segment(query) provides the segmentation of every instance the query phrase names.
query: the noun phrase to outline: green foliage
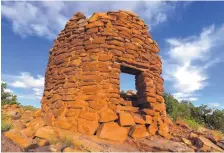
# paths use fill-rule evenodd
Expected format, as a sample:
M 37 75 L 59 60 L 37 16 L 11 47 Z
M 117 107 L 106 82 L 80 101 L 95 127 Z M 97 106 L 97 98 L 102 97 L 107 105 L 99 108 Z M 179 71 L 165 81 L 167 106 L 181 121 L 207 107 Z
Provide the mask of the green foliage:
M 6 131 L 10 130 L 12 128 L 12 124 L 10 119 L 8 118 L 10 117 L 5 116 L 7 115 L 2 114 L 1 119 L 1 131 L 5 132 Z
M 15 104 L 20 105 L 20 104 L 17 100 L 17 96 L 10 93 L 6 91 L 7 87 L 7 84 L 5 83 L 1 83 L 1 105 L 10 104 L 10 105 Z
M 164 93 L 163 96 L 166 103 L 167 108 L 167 112 L 175 121 L 178 117 L 190 119 L 191 117 L 191 108 L 194 107 L 192 103 L 188 101 L 182 101 L 181 103 L 170 94 L 166 93 Z
M 1 124 L 1 131 L 3 132 L 8 131 L 12 128 L 12 124 L 7 122 L 2 121 Z
M 27 106 L 22 106 L 24 110 L 29 110 L 34 111 L 32 110 L 36 110 L 38 109 L 30 105 L 25 105 Z
M 195 120 L 189 119 L 184 119 L 184 123 L 185 122 L 193 129 L 197 130 L 200 126 Z
M 195 129 L 196 129 L 200 126 L 198 125 L 203 125 L 211 129 L 219 130 L 223 132 L 224 132 L 224 110 L 215 110 L 211 108 L 210 108 L 206 105 L 202 105 L 198 107 L 195 107 L 192 103 L 192 102 L 184 100 L 179 102 L 178 100 L 174 98 L 171 94 L 167 93 L 164 93 L 163 95 L 166 105 L 167 112 L 169 116 L 173 118 L 173 120 L 175 120 L 180 117 L 180 118 L 184 119 L 189 126 Z
M 224 131 L 224 110 L 215 110 L 208 118 L 208 122 L 209 126 L 213 129 L 218 129 L 216 130 Z

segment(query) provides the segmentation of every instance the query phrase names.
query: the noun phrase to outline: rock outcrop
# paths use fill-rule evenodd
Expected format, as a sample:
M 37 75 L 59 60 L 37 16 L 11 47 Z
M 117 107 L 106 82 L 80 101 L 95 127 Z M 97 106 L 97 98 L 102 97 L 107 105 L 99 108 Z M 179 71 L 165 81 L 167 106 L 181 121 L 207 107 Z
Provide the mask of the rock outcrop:
M 66 128 L 71 124 L 72 120 L 70 122 L 66 122 L 62 119 L 56 124 L 61 126 L 59 127 L 44 125 L 44 121 L 40 115 L 40 110 L 32 109 L 27 110 L 27 108 L 13 105 L 6 105 L 2 107 L 2 115 L 4 119 L 2 123 L 8 120 L 12 125 L 12 130 L 2 133 L 3 150 L 12 151 L 18 150 L 19 146 L 23 151 L 34 152 L 65 151 L 79 151 L 100 152 L 104 151 L 109 152 L 113 151 L 117 152 L 132 151 L 143 151 L 150 152 L 154 151 L 159 152 L 163 151 L 188 152 L 196 151 L 217 152 L 223 152 L 224 142 L 223 135 L 219 132 L 203 128 L 203 132 L 201 132 L 201 128 L 197 130 L 194 130 L 187 126 L 186 127 L 183 121 L 181 125 L 179 121 L 175 122 L 169 121 L 169 128 L 171 136 L 171 140 L 168 140 L 159 136 L 155 132 L 160 127 L 153 121 L 151 116 L 147 115 L 141 116 L 139 113 L 125 112 L 133 117 L 135 125 L 129 126 L 120 126 L 116 122 L 119 117 L 114 115 L 115 112 L 111 110 L 102 111 L 105 121 L 101 123 L 94 121 L 99 118 L 96 116 L 86 117 L 90 114 L 83 111 L 78 123 L 78 132 L 74 132 L 70 129 L 67 130 L 60 127 Z M 7 111 L 19 112 L 20 118 L 16 118 Z M 82 122 L 87 117 L 89 122 Z M 107 139 L 109 140 L 102 140 Z M 114 141 L 107 141 L 112 140 Z M 123 143 L 116 143 L 121 142 Z
M 127 11 L 110 11 L 105 13 L 94 13 L 88 20 L 81 12 L 75 13 L 66 24 L 64 30 L 61 31 L 54 43 L 53 47 L 50 51 L 49 59 L 45 76 L 45 85 L 43 97 L 41 101 L 41 114 L 46 125 L 87 134 L 93 135 L 101 125 L 110 122 L 119 122 L 119 127 L 128 126 L 130 130 L 132 125 L 139 124 L 144 124 L 148 130 L 153 129 L 153 133 L 157 134 L 161 133 L 165 138 L 169 136 L 166 123 L 166 107 L 162 96 L 164 80 L 161 78 L 162 68 L 161 58 L 158 54 L 159 48 L 157 44 L 152 38 L 144 21 L 139 18 L 137 14 Z M 120 82 L 119 77 L 121 72 L 127 73 L 135 75 L 137 92 L 137 100 L 133 102 L 125 101 L 120 95 Z M 136 116 L 132 117 L 131 113 L 135 113 L 140 115 L 149 115 L 153 122 L 145 121 Z M 111 130 L 110 135 L 117 134 L 117 131 Z M 108 128 L 111 129 L 113 124 L 107 124 Z M 155 128 L 150 128 L 152 122 Z

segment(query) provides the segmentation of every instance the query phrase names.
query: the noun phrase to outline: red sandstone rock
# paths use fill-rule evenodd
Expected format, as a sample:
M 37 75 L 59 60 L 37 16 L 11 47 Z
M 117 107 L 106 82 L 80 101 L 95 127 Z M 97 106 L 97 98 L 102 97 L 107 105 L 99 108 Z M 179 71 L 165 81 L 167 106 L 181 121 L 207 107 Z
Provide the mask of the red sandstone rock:
M 25 150 L 32 147 L 33 146 L 34 146 L 36 145 L 32 143 L 32 139 L 30 139 L 24 136 L 18 131 L 8 131 L 3 134 L 15 143 L 24 150 Z
M 145 121 L 142 116 L 136 113 L 131 113 L 132 116 L 135 122 L 136 123 L 141 124 L 145 124 Z
M 151 116 L 155 116 L 156 114 L 155 110 L 149 109 L 143 109 L 143 110 L 146 114 Z
M 59 127 L 63 129 L 70 129 L 72 126 L 71 122 L 65 118 L 62 118 L 55 120 L 53 125 L 57 127 Z
M 159 125 L 159 129 L 158 133 L 162 136 L 166 138 L 170 138 L 169 131 L 168 127 L 166 123 L 163 123 Z
M 30 122 L 28 126 L 23 132 L 27 137 L 31 137 L 32 138 L 35 134 L 38 129 L 42 127 L 43 127 L 44 124 L 42 119 L 38 118 L 40 119 L 36 119 Z
M 158 127 L 156 122 L 154 122 L 148 127 L 148 131 L 151 135 L 155 135 L 158 130 Z
M 152 117 L 149 115 L 144 115 L 143 117 L 145 121 L 146 124 L 152 124 Z
M 145 125 L 136 125 L 132 127 L 129 133 L 129 135 L 133 138 L 142 138 L 148 136 L 149 136 L 149 134 L 146 129 Z
M 94 134 L 99 125 L 97 121 L 91 121 L 83 119 L 78 119 L 78 132 L 85 134 L 92 135 Z
M 119 113 L 119 125 L 122 126 L 128 126 L 135 125 L 135 122 L 132 116 L 129 112 L 123 112 L 125 111 Z
M 35 136 L 40 138 L 45 139 L 50 141 L 58 139 L 56 137 L 56 135 L 53 128 L 50 126 L 47 126 L 39 128 L 35 134 Z
M 117 123 L 113 122 L 108 122 L 110 123 L 104 123 L 101 125 L 100 126 L 97 130 L 97 131 L 96 135 L 100 138 L 106 139 L 110 140 L 123 142 L 127 137 L 128 131 L 124 128 L 119 126 Z
M 99 110 L 103 108 L 107 103 L 105 100 L 100 100 L 91 102 L 90 101 L 90 105 L 89 106 L 94 109 L 97 110 Z
M 80 115 L 79 113 L 79 118 L 80 118 L 92 121 L 98 121 L 99 119 L 99 118 L 98 114 L 90 112 L 84 111 L 86 110 L 81 110 Z
M 108 122 L 116 120 L 118 117 L 114 111 L 110 109 L 106 109 L 106 110 L 101 112 L 100 114 L 100 118 L 99 122 Z

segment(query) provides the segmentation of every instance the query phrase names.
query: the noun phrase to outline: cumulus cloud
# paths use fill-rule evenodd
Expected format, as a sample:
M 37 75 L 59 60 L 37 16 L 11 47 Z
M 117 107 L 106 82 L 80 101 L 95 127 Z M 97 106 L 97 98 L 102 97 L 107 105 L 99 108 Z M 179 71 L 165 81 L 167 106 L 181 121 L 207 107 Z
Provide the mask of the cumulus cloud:
M 67 2 L 49 2 L 45 1 L 35 2 L 25 2 L 27 1 L 18 2 L 2 2 L 2 16 L 8 20 L 12 22 L 13 31 L 23 37 L 31 35 L 35 36 L 46 37 L 51 39 L 55 38 L 59 31 L 63 29 L 65 25 L 67 20 L 76 12 L 80 11 L 84 13 L 88 18 L 94 12 L 100 12 L 112 10 L 121 10 L 119 9 L 129 10 L 138 13 L 147 23 L 151 27 L 167 21 L 168 15 L 174 11 L 176 6 L 176 2 L 149 1 L 139 1 L 121 2 L 117 1 L 113 2 Z
M 222 105 L 216 102 L 211 102 L 213 103 L 208 103 L 209 106 L 214 107 L 218 107 Z
M 196 96 L 191 93 L 175 92 L 177 93 L 173 93 L 173 96 L 177 99 L 181 101 L 182 100 L 194 101 L 199 100 L 197 99 L 199 98 L 195 97 Z
M 37 77 L 32 76 L 30 73 L 26 72 L 19 73 L 21 74 L 19 75 L 12 75 L 2 74 L 2 76 L 5 81 L 9 87 L 19 89 L 23 91 L 22 93 L 26 93 L 25 91 L 27 91 L 33 94 L 23 95 L 16 93 L 14 94 L 17 94 L 19 98 L 36 99 L 40 99 L 42 95 L 44 86 L 44 77 L 39 75 L 37 75 Z
M 208 81 L 209 76 L 207 72 L 207 69 L 221 61 L 221 57 L 214 57 L 213 54 L 216 49 L 224 45 L 224 25 L 216 28 L 214 24 L 209 27 L 202 29 L 201 33 L 197 36 L 190 36 L 186 38 L 170 38 L 165 41 L 169 44 L 168 55 L 166 58 L 163 58 L 164 68 L 163 66 L 165 80 L 172 82 L 174 89 L 177 93 L 174 94 L 175 97 L 180 100 L 186 99 L 189 100 L 193 100 L 193 101 L 198 99 L 195 94 L 195 92 L 202 89 L 208 85 Z
M 207 104 L 209 105 L 208 106 L 211 108 L 216 109 L 221 109 L 219 110 L 224 109 L 224 106 L 222 102 L 211 102 Z

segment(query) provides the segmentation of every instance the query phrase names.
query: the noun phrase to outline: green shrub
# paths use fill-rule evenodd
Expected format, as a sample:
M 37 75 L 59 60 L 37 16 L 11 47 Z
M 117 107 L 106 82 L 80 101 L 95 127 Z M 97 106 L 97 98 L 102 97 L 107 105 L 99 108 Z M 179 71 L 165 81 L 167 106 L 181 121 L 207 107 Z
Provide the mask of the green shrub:
M 27 106 L 22 106 L 24 110 L 29 110 L 34 111 L 32 110 L 36 110 L 38 109 L 30 105 L 25 105 Z
M 200 126 L 195 120 L 189 119 L 184 119 L 184 123 L 185 121 L 188 125 L 190 127 L 193 129 L 198 130 L 198 129 Z
M 15 104 L 20 105 L 20 104 L 17 100 L 17 96 L 12 94 L 11 93 L 6 91 L 7 87 L 7 84 L 5 83 L 1 83 L 1 105 L 11 104 L 9 105 Z
M 12 127 L 11 119 L 7 116 L 4 114 L 2 114 L 1 117 L 1 131 L 4 131 L 2 132 L 10 130 Z
M 1 124 L 1 131 L 3 132 L 8 131 L 12 128 L 12 124 L 8 122 L 2 121 Z
M 193 128 L 198 128 L 200 124 L 208 128 L 222 131 L 223 133 L 224 131 L 224 110 L 213 109 L 208 107 L 207 105 L 202 105 L 198 107 L 195 107 L 192 103 L 192 102 L 184 100 L 180 101 L 179 101 L 172 96 L 172 95 L 168 93 L 164 93 L 163 95 L 164 101 L 165 99 L 167 113 L 175 122 L 178 117 L 179 117 L 183 119 Z
M 208 126 L 212 129 L 216 129 L 222 131 L 224 134 L 224 110 L 215 110 L 208 118 Z

